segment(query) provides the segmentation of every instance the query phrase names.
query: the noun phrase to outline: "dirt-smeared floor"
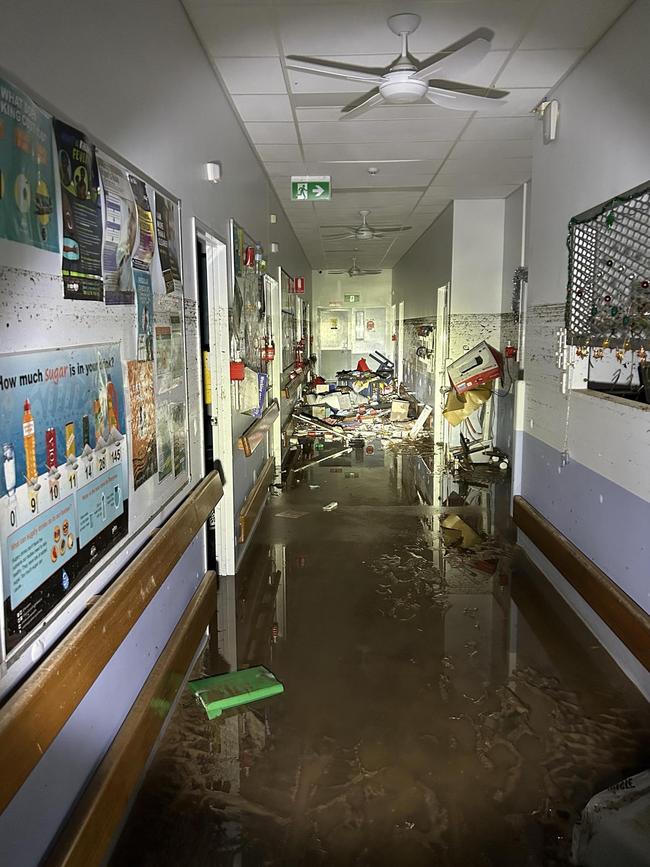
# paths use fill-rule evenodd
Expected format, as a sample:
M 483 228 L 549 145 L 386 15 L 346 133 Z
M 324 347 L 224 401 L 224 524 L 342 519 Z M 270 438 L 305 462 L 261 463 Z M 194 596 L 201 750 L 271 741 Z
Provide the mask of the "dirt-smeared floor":
M 183 696 L 110 863 L 117 865 L 232 865 L 277 867 L 331 865 L 514 867 L 567 864 L 571 823 L 593 793 L 648 765 L 649 709 L 585 628 L 509 543 L 508 483 L 473 487 L 432 471 L 432 450 L 383 450 L 379 441 L 298 474 L 298 486 L 272 501 L 235 585 L 237 645 L 238 666 L 267 664 L 285 684 L 285 695 L 209 722 L 189 694 Z M 331 501 L 339 504 L 331 513 L 321 509 Z

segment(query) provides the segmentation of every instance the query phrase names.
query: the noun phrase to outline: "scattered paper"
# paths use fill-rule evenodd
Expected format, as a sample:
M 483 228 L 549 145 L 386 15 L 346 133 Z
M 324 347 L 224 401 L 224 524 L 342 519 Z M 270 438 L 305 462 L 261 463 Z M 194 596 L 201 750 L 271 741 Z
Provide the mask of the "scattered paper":
M 454 544 L 459 541 L 462 548 L 468 548 L 473 547 L 479 544 L 481 540 L 478 534 L 457 515 L 449 515 L 439 524 L 444 531 L 451 531 L 451 533 L 446 534 L 448 538 L 448 544 Z
M 307 487 L 311 490 L 315 490 L 320 488 L 320 485 L 311 485 L 311 484 Z
M 335 510 L 338 506 L 338 502 L 334 501 L 333 501 L 323 507 L 323 511 L 325 511 L 329 512 Z

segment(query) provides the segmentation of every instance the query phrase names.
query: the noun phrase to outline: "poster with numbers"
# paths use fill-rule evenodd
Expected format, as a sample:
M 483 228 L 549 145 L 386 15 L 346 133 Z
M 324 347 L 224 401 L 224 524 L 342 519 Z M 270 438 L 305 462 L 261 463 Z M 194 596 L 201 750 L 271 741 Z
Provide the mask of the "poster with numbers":
M 124 392 L 120 343 L 0 355 L 0 578 L 2 589 L 5 649 L 8 653 L 27 636 L 83 577 L 128 531 L 128 465 Z

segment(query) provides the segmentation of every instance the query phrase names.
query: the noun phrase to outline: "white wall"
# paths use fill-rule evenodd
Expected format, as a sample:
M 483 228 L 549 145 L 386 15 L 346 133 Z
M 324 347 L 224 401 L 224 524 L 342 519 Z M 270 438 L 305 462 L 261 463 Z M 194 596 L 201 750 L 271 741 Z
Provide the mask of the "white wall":
M 560 102 L 559 140 L 543 146 L 540 131 L 534 147 L 526 371 L 526 403 L 519 436 L 523 442 L 522 494 L 644 608 L 650 612 L 650 554 L 648 536 L 650 521 L 650 428 L 647 409 L 633 404 L 615 404 L 580 390 L 564 396 L 554 356 L 558 330 L 563 326 L 567 276 L 567 225 L 572 216 L 649 180 L 648 143 L 650 139 L 650 79 L 647 68 L 647 37 L 650 32 L 650 1 L 637 0 L 552 95 Z M 623 659 L 612 644 L 611 651 L 632 673 L 633 662 Z M 593 621 L 593 611 L 582 616 Z
M 355 367 L 359 359 L 363 356 L 371 367 L 376 367 L 375 362 L 369 358 L 369 353 L 379 351 L 389 357 L 392 355 L 391 336 L 393 326 L 390 307 L 391 303 L 392 271 L 387 269 L 376 275 L 368 275 L 351 278 L 347 275 L 333 275 L 323 271 L 314 271 L 312 275 L 312 295 L 314 330 L 314 346 L 319 358 L 319 371 L 328 376 L 332 374 L 332 367 L 339 369 L 346 366 Z M 348 310 L 351 324 L 350 333 L 345 335 L 347 345 L 350 351 L 349 361 L 339 353 L 327 361 L 327 351 L 320 346 L 319 323 L 319 310 L 325 311 Z M 366 323 L 371 318 L 378 320 L 376 331 L 365 331 L 363 340 L 354 340 L 354 322 L 355 312 L 363 310 Z M 343 301 L 346 294 L 359 295 L 360 301 L 351 303 Z M 380 318 L 377 314 L 378 309 L 385 311 L 385 329 L 381 330 Z M 345 342 L 341 334 L 341 345 Z
M 502 313 L 505 201 L 501 199 L 483 200 L 458 200 L 454 202 L 453 221 L 453 240 L 451 314 L 472 313 Z
M 114 0 L 109 5 L 79 0 L 28 1 L 3 4 L 0 31 L 0 74 L 28 90 L 41 105 L 81 128 L 182 200 L 184 274 L 188 317 L 196 298 L 192 217 L 197 216 L 217 235 L 226 239 L 228 218 L 233 217 L 269 251 L 271 241 L 279 242 L 281 254 L 269 257 L 271 274 L 281 264 L 292 274 L 305 274 L 309 298 L 310 269 L 277 200 L 224 95 L 178 0 Z M 196 540 L 127 637 L 0 819 L 3 860 L 17 867 L 36 864 L 116 733 L 204 572 L 205 554 L 202 538 Z M 202 462 L 200 372 L 195 346 L 189 345 L 191 457 L 193 479 L 199 478 Z M 202 180 L 202 166 L 208 159 L 222 162 L 223 180 L 217 187 Z M 24 266 L 28 268 L 34 253 L 26 246 Z M 269 211 L 278 214 L 277 225 L 269 226 Z M 52 299 L 52 312 L 61 301 L 60 296 Z
M 450 204 L 404 255 L 393 269 L 393 303 L 405 302 L 404 319 L 436 316 L 437 289 L 450 281 L 452 272 L 452 245 L 454 204 Z

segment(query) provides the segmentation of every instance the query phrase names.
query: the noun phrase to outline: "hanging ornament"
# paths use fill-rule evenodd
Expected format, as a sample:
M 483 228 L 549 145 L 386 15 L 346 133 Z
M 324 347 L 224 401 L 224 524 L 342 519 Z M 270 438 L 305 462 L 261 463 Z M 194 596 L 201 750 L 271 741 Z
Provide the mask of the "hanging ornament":
M 620 363 L 623 361 L 625 353 L 624 350 L 619 348 L 615 351 L 616 360 Z
M 640 360 L 645 361 L 647 357 L 647 353 L 644 347 L 640 347 L 637 351 L 637 356 Z
M 610 303 L 612 299 L 611 296 L 612 295 L 606 294 L 603 299 L 605 303 Z
M 612 317 L 616 317 L 618 314 L 618 308 L 617 306 L 613 306 L 610 308 L 610 312 Z
M 610 228 L 614 225 L 616 221 L 616 217 L 613 211 L 611 211 L 607 214 L 606 219 L 606 225 Z
M 576 347 L 576 356 L 579 358 L 583 359 L 589 355 L 589 351 L 588 347 L 584 346 L 580 346 L 582 347 Z
M 592 359 L 601 360 L 604 356 L 604 352 L 603 348 L 597 347 L 592 350 Z

